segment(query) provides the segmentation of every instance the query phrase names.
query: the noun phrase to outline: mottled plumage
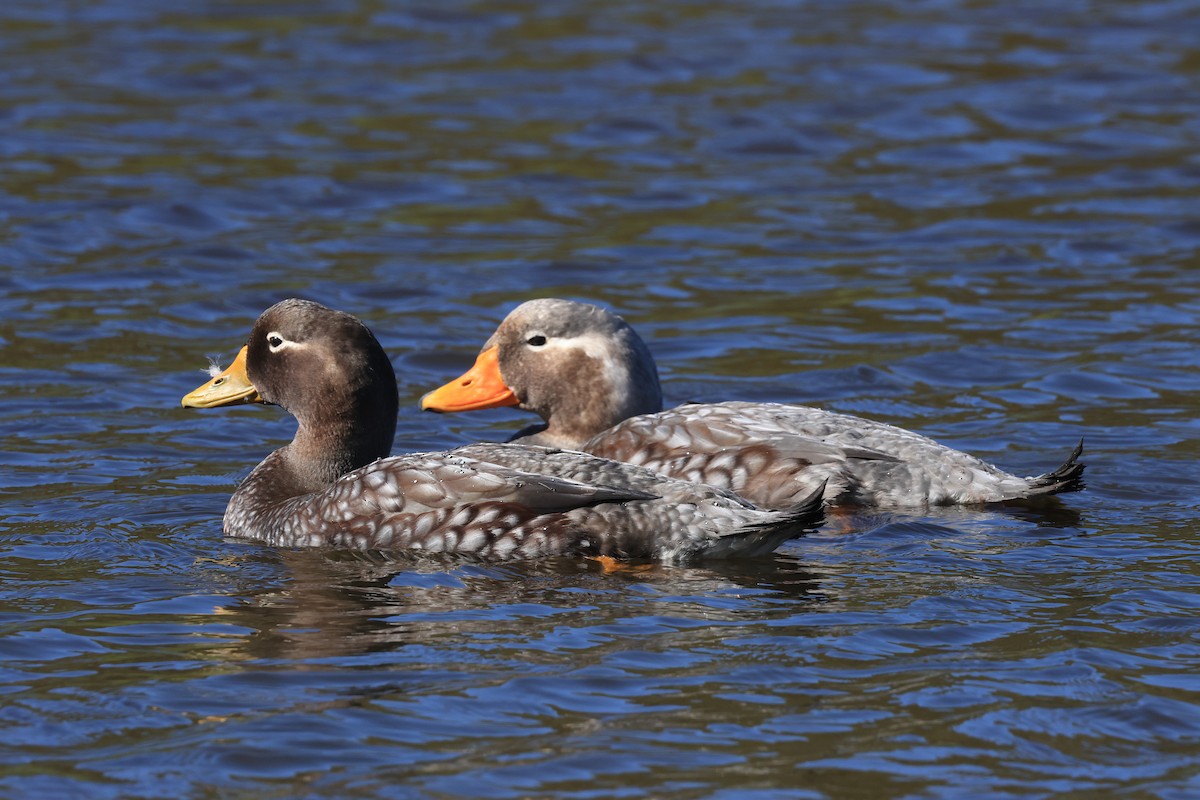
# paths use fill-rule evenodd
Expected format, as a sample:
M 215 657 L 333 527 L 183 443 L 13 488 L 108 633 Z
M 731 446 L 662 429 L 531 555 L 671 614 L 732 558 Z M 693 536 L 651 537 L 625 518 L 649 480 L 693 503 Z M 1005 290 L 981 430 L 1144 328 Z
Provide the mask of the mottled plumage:
M 214 406 L 253 400 L 278 404 L 296 416 L 299 425 L 294 441 L 267 456 L 236 489 L 224 516 L 225 533 L 287 547 L 330 546 L 363 549 L 407 549 L 464 553 L 485 558 L 520 558 L 572 554 L 672 560 L 763 554 L 822 522 L 819 491 L 785 511 L 763 511 L 726 492 L 665 477 L 645 469 L 580 453 L 511 445 L 479 445 L 448 453 L 421 453 L 386 458 L 394 430 L 397 399 L 393 369 L 373 335 L 357 319 L 310 302 L 289 299 L 267 310 L 256 322 L 243 357 L 228 371 L 184 398 L 184 405 Z
M 1081 446 L 1055 472 L 1024 478 L 1007 473 L 979 459 L 893 425 L 808 407 L 770 403 L 688 404 L 663 412 L 656 368 L 645 344 L 620 317 L 595 306 L 558 299 L 528 301 L 512 311 L 486 343 L 474 369 L 422 398 L 423 408 L 448 412 L 514 404 L 538 414 L 545 422 L 519 432 L 511 441 L 567 447 L 649 468 L 669 476 L 729 489 L 763 507 L 783 509 L 824 484 L 827 503 L 887 507 L 991 503 L 1082 489 Z

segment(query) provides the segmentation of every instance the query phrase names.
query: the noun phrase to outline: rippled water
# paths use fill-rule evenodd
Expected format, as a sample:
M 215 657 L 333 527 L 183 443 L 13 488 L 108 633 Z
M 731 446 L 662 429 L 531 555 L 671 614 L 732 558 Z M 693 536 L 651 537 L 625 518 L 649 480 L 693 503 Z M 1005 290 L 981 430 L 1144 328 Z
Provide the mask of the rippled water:
M 1200 8 L 1193 2 L 446 3 L 431 5 L 350 0 L 303 3 L 17 2 L 0 5 L 0 428 L 4 513 L 0 521 L 0 794 L 13 797 L 593 798 L 1188 797 L 1200 796 L 1200 446 L 1200 261 Z M 397 451 L 500 438 L 526 419 L 512 411 L 449 418 L 416 413 L 418 395 L 460 372 L 503 314 L 523 299 L 549 294 L 605 302 L 626 315 L 652 344 L 671 400 L 744 398 L 811 403 L 912 427 L 1026 475 L 1055 466 L 1085 436 L 1090 488 L 1045 511 L 945 511 L 880 518 L 873 530 L 843 536 L 833 527 L 755 563 L 608 571 L 582 561 L 484 566 L 449 560 L 278 551 L 220 537 L 220 516 L 236 479 L 293 430 L 277 408 L 184 412 L 177 400 L 202 380 L 207 355 L 228 359 L 261 309 L 295 294 L 362 315 L 394 356 L 403 397 Z

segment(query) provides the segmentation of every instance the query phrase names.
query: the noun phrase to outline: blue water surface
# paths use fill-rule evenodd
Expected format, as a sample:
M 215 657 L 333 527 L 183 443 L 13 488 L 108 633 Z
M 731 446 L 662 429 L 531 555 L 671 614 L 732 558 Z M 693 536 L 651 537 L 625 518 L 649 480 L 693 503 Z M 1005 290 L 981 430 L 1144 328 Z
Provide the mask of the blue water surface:
M 1200 423 L 1200 223 L 1200 5 L 1189 1 L 935 2 L 406 3 L 364 0 L 291 2 L 13 1 L 0 10 L 0 795 L 17 798 L 732 798 L 1189 797 L 1200 795 Z M 748 399 L 812 404 L 910 427 L 1024 475 L 1046 472 L 1085 439 L 1089 489 L 1046 508 L 885 514 L 849 534 L 835 523 L 761 561 L 607 570 L 590 561 L 483 564 L 427 556 L 283 551 L 221 537 L 220 516 L 236 481 L 294 429 L 278 408 L 183 411 L 178 398 L 204 380 L 209 358 L 227 364 L 261 310 L 286 296 L 303 296 L 362 316 L 394 358 L 402 400 L 395 452 L 499 439 L 530 420 L 517 410 L 440 417 L 417 412 L 419 395 L 462 372 L 506 311 L 532 296 L 565 296 L 609 305 L 638 327 L 656 355 L 669 401 Z

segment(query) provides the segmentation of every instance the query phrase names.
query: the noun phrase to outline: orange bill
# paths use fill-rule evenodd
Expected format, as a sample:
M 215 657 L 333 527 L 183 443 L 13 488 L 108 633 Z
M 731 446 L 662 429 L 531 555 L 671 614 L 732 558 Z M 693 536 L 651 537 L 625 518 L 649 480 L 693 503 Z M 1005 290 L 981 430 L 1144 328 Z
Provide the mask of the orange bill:
M 460 377 L 424 395 L 421 400 L 421 409 L 441 412 L 456 412 L 516 405 L 520 402 L 501 376 L 498 359 L 498 348 L 494 346 L 481 352 L 472 368 Z
M 183 397 L 181 403 L 183 407 L 206 408 L 264 402 L 247 376 L 245 364 L 247 349 L 244 345 L 230 366 L 212 379 Z

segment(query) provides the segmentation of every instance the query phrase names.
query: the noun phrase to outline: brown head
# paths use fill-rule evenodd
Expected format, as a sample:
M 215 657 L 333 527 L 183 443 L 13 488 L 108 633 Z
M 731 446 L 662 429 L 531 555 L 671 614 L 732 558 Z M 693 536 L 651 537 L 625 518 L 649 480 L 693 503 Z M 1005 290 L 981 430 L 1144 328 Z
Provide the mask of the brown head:
M 395 429 L 398 400 L 394 372 L 389 359 L 369 329 L 355 317 L 310 301 L 291 299 L 277 303 L 259 316 L 246 343 L 245 352 L 225 373 L 184 398 L 184 405 L 209 407 L 256 401 L 279 405 L 298 419 L 299 427 L 293 442 L 285 449 L 297 483 L 310 491 L 389 453 Z M 212 383 L 223 378 L 223 382 L 214 389 Z

